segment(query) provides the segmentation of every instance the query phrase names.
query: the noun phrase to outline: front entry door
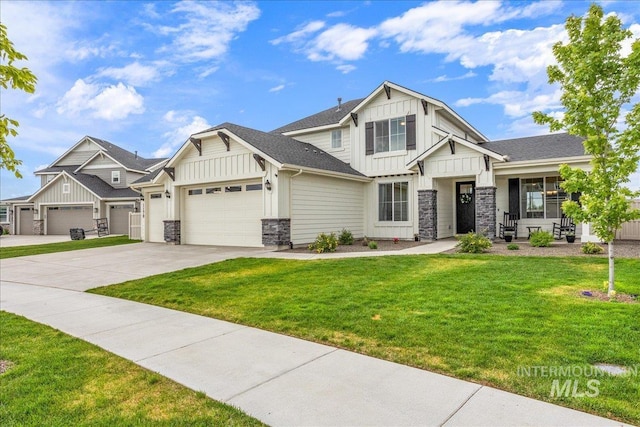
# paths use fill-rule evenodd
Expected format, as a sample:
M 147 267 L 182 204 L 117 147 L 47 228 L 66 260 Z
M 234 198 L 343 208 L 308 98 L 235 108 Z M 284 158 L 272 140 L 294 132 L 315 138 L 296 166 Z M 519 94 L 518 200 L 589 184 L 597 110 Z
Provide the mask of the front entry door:
M 457 226 L 456 230 L 457 234 L 465 234 L 469 232 L 474 231 L 475 225 L 475 182 L 471 181 L 472 182 L 456 182 L 456 198 Z

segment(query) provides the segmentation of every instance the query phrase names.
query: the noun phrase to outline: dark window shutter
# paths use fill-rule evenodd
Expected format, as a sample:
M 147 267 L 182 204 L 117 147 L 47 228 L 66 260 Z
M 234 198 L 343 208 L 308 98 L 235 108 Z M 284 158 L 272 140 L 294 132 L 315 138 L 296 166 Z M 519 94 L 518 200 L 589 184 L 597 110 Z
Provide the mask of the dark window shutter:
M 370 155 L 374 154 L 374 122 L 367 122 L 365 125 L 365 154 Z
M 519 205 L 520 201 L 520 185 L 519 178 L 509 179 L 509 213 L 518 213 L 518 218 L 520 218 L 520 209 Z
M 406 150 L 416 150 L 416 124 L 415 122 L 416 118 L 416 114 L 406 116 Z

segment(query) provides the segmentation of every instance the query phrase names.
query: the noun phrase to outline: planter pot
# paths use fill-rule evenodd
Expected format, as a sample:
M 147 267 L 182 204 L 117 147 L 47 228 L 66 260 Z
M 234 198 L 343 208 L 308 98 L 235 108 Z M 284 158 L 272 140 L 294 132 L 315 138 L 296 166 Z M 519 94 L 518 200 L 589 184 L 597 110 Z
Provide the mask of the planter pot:
M 575 241 L 575 236 L 573 236 L 567 235 L 566 237 L 566 241 L 569 243 L 574 243 Z
M 417 236 L 414 236 L 415 243 L 416 242 L 420 241 L 419 240 L 419 236 L 415 235 Z
M 513 236 L 511 235 L 505 235 L 504 238 L 505 242 L 512 242 Z

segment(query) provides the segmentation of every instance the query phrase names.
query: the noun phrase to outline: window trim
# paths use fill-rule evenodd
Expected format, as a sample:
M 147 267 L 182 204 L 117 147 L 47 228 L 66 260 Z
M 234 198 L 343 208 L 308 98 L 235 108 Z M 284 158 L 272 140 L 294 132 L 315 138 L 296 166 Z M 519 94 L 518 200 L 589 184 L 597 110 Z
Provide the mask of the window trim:
M 62 193 L 65 194 L 70 194 L 70 185 L 72 185 L 68 182 L 66 182 L 62 184 Z
M 119 170 L 115 170 L 111 171 L 111 183 L 114 184 L 120 184 L 121 182 L 121 175 Z
M 374 155 L 379 154 L 394 153 L 394 155 L 404 152 L 406 153 L 407 149 L 407 116 L 399 116 L 397 117 L 393 117 L 386 119 L 373 121 L 373 135 Z M 404 142 L 403 147 L 391 150 L 392 138 L 393 134 L 392 133 L 392 121 L 399 121 L 405 125 L 402 125 L 404 129 Z M 387 150 L 378 150 L 377 131 L 379 123 L 387 123 L 387 128 L 388 134 L 386 135 L 387 143 Z
M 520 194 L 519 201 L 519 208 L 520 218 L 524 220 L 556 220 L 561 218 L 563 214 L 561 207 L 563 201 L 571 199 L 571 193 L 567 193 L 560 189 L 559 184 L 563 181 L 560 175 L 544 175 L 540 176 L 532 176 L 523 178 L 519 178 L 519 190 Z M 528 193 L 523 186 L 528 179 L 530 181 L 542 179 L 542 187 L 538 192 L 542 197 L 542 205 L 541 210 L 531 211 L 526 211 L 526 202 Z M 558 183 L 558 194 L 565 194 L 565 198 L 561 200 L 558 196 L 559 206 L 560 204 L 558 215 L 553 217 L 548 216 L 547 194 L 548 190 L 547 187 L 549 179 L 556 179 L 556 183 Z M 542 212 L 542 216 L 528 216 L 529 212 L 533 213 Z
M 377 197 L 377 223 L 380 226 L 403 226 L 411 223 L 411 195 L 410 197 L 411 188 L 410 181 L 406 180 L 407 181 L 388 181 L 378 182 Z M 391 200 L 392 212 L 391 210 L 392 220 L 387 220 L 381 219 L 381 207 L 380 188 L 384 185 L 392 185 L 392 190 L 391 194 L 392 198 Z M 396 219 L 395 216 L 395 184 L 406 184 L 406 200 L 399 202 L 406 204 L 406 219 Z
M 9 221 L 9 207 L 7 206 L 0 206 L 0 223 L 8 223 Z M 4 213 L 1 212 L 4 211 Z
M 340 150 L 344 148 L 343 143 L 343 130 L 341 129 L 336 129 L 331 131 L 331 135 L 330 148 L 333 150 Z M 339 145 L 334 145 L 334 143 L 338 138 L 335 138 L 335 135 L 338 135 L 339 132 L 339 141 Z

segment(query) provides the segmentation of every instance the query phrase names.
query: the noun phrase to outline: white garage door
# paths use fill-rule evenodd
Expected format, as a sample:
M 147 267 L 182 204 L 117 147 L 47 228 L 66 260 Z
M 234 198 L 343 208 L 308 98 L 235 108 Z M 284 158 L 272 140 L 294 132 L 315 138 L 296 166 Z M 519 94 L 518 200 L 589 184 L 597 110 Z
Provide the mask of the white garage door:
M 129 234 L 129 213 L 134 211 L 134 204 L 129 204 L 127 205 L 111 205 L 109 208 L 109 230 L 110 234 Z
M 61 206 L 47 207 L 47 216 L 46 221 L 47 227 L 45 232 L 49 235 L 60 235 L 69 234 L 71 228 L 81 228 L 87 230 L 95 229 L 95 222 L 93 218 L 93 208 L 89 205 L 84 205 L 80 206 Z
M 164 217 L 165 200 L 162 193 L 150 193 L 149 208 L 147 211 L 148 220 L 147 225 L 149 231 L 148 236 L 150 242 L 164 242 L 164 225 L 163 221 Z
M 262 184 L 258 182 L 243 182 L 223 185 L 213 184 L 195 188 L 183 189 L 183 210 L 182 243 L 199 245 L 248 246 L 257 247 L 262 246 Z

